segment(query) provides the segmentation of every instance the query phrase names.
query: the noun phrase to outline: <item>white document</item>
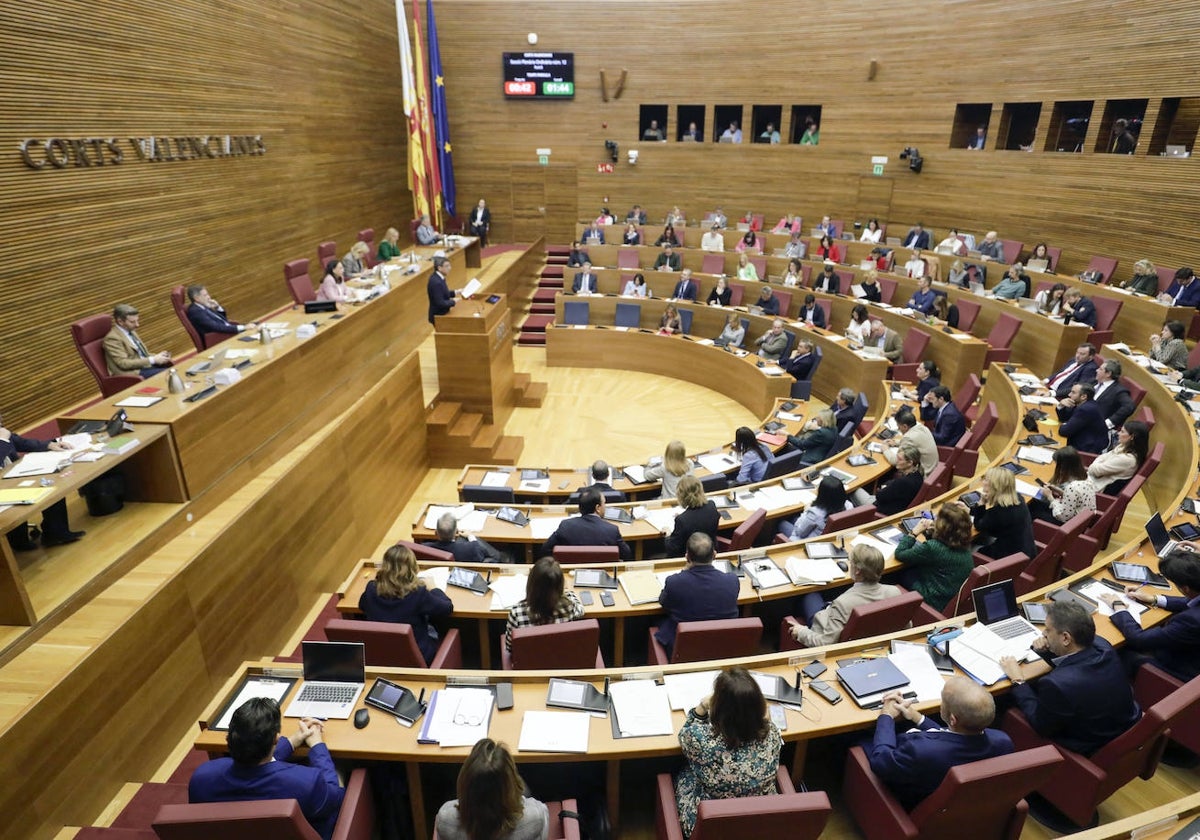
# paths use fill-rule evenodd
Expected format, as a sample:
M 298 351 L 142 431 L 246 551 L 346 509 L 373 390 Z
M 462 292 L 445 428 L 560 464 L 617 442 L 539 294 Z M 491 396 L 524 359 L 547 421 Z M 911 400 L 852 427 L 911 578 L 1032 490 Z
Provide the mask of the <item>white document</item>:
M 69 434 L 60 436 L 59 442 L 69 447 L 73 452 L 77 452 L 81 450 L 86 450 L 99 445 L 94 445 L 90 434 L 84 433 L 78 433 L 76 434 Z
M 1053 454 L 1054 450 L 1040 446 L 1021 446 L 1018 450 L 1017 457 L 1022 460 L 1026 460 L 1045 465 L 1052 462 Z
M 973 335 L 969 333 L 955 331 L 955 332 L 950 333 L 951 337 L 962 342 L 970 341 L 974 339 Z
M 463 299 L 469 298 L 481 289 L 481 284 L 477 278 L 472 278 L 462 289 L 460 294 Z
M 529 526 L 532 538 L 539 541 L 544 541 L 554 534 L 560 524 L 570 517 L 534 517 L 530 519 Z
M 850 290 L 855 298 L 863 298 L 866 296 L 866 292 L 861 284 L 855 283 L 850 286 Z
M 890 560 L 894 555 L 896 544 L 880 539 L 865 533 L 860 533 L 850 541 L 847 550 L 852 547 L 858 545 L 866 545 L 877 549 L 884 557 L 885 561 Z
M 529 710 L 524 712 L 518 746 L 519 752 L 544 752 L 587 753 L 591 714 L 580 711 L 551 711 Z
M 1017 478 L 1014 481 L 1015 488 L 1020 495 L 1031 498 L 1039 494 L 1040 488 L 1035 485 Z
M 799 422 L 803 419 L 803 415 L 780 410 L 776 415 L 779 420 L 790 422 Z
M 939 699 L 946 680 L 937 669 L 925 645 L 905 645 L 887 657 L 909 680 L 908 690 L 916 692 L 918 702 L 934 701 Z
M 248 700 L 260 698 L 270 698 L 279 703 L 293 684 L 289 681 L 284 681 L 267 678 L 247 680 L 235 698 L 229 705 L 224 713 L 214 726 L 215 729 L 228 729 L 233 713 Z
M 493 594 L 490 609 L 495 610 L 509 610 L 525 597 L 528 575 L 522 574 L 518 575 L 507 575 L 498 577 L 488 585 Z
M 658 686 L 650 679 L 636 679 L 611 683 L 609 690 L 621 734 L 625 737 L 660 735 L 670 735 L 674 733 L 669 702 L 666 688 Z
M 875 532 L 880 541 L 890 543 L 892 547 L 892 552 L 900 539 L 904 534 L 900 528 L 893 526 L 889 526 Z
M 739 466 L 738 460 L 728 453 L 721 452 L 719 453 L 707 453 L 697 456 L 697 461 L 706 469 L 711 473 L 723 473 L 731 469 Z
M 1056 405 L 1058 401 L 1056 397 L 1052 396 L 1042 396 L 1034 394 L 1022 396 L 1022 400 L 1024 403 L 1036 405 Z
M 1093 581 L 1077 589 L 1079 594 L 1090 599 L 1096 603 L 1098 613 L 1105 616 L 1111 616 L 1115 611 L 1102 600 L 1100 596 L 1118 594 L 1127 610 L 1137 623 L 1141 626 L 1141 616 L 1149 607 L 1131 599 L 1126 595 L 1118 593 L 1098 581 Z
M 947 643 L 949 655 L 954 662 L 971 676 L 984 685 L 991 685 L 1006 677 L 1003 670 L 995 660 L 975 649 L 971 644 L 971 640 L 968 634 L 972 628 L 968 628 L 963 634 Z
M 231 349 L 226 352 L 225 358 L 230 360 L 235 359 L 251 358 L 259 352 L 257 349 Z
M 760 371 L 765 375 L 769 375 L 774 376 L 783 374 L 785 372 L 778 364 L 770 363 L 761 368 Z
M 788 575 L 793 584 L 800 585 L 812 583 L 828 583 L 845 575 L 834 561 L 829 559 L 817 559 L 795 556 L 788 556 L 785 566 Z
M 474 504 L 469 502 L 457 506 L 435 505 L 430 505 L 425 516 L 423 524 L 424 528 L 431 530 L 436 529 L 437 521 L 444 513 L 451 513 L 461 522 L 466 516 L 475 510 Z
M 147 396 L 140 396 L 135 395 L 124 398 L 113 404 L 116 407 L 130 407 L 139 408 L 150 407 L 163 400 L 165 397 Z
M 421 569 L 418 576 L 426 579 L 428 585 L 432 588 L 439 589 L 445 591 L 447 587 L 450 570 L 449 566 L 439 566 L 426 569 Z
M 487 523 L 488 511 L 482 510 L 474 510 L 458 519 L 458 528 L 461 533 L 475 533 L 485 528 Z
M 712 694 L 714 681 L 720 670 L 708 670 L 704 671 L 664 675 L 664 681 L 670 708 L 674 710 L 685 711 L 695 707 L 699 702 Z
M 748 575 L 752 574 L 757 581 L 759 589 L 767 589 L 791 583 L 787 574 L 768 558 L 742 562 L 741 567 Z
M 682 511 L 681 507 L 673 506 L 669 507 L 650 509 L 646 510 L 643 518 L 661 533 L 666 534 L 673 533 L 675 517 Z
M 428 719 L 421 732 L 421 740 L 433 741 L 444 747 L 471 746 L 487 736 L 494 696 L 487 689 L 467 688 L 446 688 L 434 692 L 427 715 Z
M 526 492 L 545 493 L 549 491 L 550 487 L 550 479 L 533 479 L 523 480 L 519 481 L 518 490 Z
M 646 482 L 644 466 L 638 464 L 624 467 L 623 471 L 628 479 L 633 482 L 639 484 Z
M 488 470 L 481 480 L 480 485 L 486 487 L 498 488 L 507 486 L 510 477 L 510 473 L 496 470 Z
M 710 346 L 714 344 L 714 340 L 707 338 L 700 339 L 694 341 L 696 342 L 694 343 L 705 346 Z
M 55 472 L 67 463 L 71 458 L 71 453 L 66 451 L 25 452 L 18 462 L 4 473 L 4 478 L 24 477 L 51 474 Z
M 824 336 L 826 340 L 837 342 L 841 342 L 848 341 L 848 337 L 843 335 L 833 334 L 831 333 Z
M 72 461 L 76 463 L 85 463 L 97 461 L 104 457 L 105 453 L 102 451 L 93 450 L 89 451 L 86 451 L 74 456 Z

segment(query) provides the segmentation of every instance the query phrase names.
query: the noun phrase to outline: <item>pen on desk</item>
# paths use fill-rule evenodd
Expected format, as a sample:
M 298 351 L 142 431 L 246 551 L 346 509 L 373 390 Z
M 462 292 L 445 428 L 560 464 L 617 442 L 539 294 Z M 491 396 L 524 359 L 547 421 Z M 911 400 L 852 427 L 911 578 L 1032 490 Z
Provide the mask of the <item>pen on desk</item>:
M 610 677 L 606 676 L 604 682 L 604 691 L 603 693 L 606 698 L 609 694 L 610 681 Z

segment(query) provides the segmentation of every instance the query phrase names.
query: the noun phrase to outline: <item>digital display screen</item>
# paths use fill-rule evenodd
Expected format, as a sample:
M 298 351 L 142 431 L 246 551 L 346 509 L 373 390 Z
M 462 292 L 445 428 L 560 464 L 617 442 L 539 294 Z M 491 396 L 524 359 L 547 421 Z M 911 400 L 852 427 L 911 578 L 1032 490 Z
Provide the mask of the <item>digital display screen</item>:
M 574 54 L 551 52 L 504 52 L 503 57 L 503 81 L 505 97 L 513 99 L 572 99 L 574 95 Z

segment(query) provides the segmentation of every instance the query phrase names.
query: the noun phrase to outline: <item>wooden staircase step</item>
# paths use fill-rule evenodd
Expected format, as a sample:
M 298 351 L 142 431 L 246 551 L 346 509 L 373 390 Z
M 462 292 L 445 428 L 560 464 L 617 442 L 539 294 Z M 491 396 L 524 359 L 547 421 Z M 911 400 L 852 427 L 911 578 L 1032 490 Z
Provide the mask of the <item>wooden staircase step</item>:
M 513 386 L 514 390 L 521 391 L 528 387 L 532 380 L 531 374 L 524 372 L 515 372 L 513 379 Z
M 516 465 L 523 449 L 524 441 L 522 436 L 502 436 L 493 450 L 490 462 L 502 465 Z
M 462 413 L 450 427 L 448 431 L 449 436 L 472 439 L 483 423 L 483 415 L 475 413 Z
M 519 407 L 540 408 L 548 392 L 548 387 L 546 382 L 530 382 L 525 388 L 521 389 L 517 396 L 515 404 Z
M 443 400 L 435 404 L 427 413 L 426 422 L 428 426 L 436 426 L 446 430 L 458 417 L 461 412 L 461 403 Z
M 495 446 L 502 436 L 502 428 L 494 424 L 483 424 L 472 437 L 471 442 L 471 447 L 475 449 L 485 449 L 490 452 Z

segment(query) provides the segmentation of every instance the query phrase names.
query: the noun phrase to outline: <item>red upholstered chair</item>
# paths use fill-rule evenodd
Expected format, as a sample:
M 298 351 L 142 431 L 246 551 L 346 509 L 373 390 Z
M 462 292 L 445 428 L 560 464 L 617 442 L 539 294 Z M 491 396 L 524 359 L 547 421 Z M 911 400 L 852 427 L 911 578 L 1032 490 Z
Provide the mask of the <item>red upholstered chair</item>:
M 855 271 L 847 269 L 835 269 L 835 274 L 839 279 L 839 286 L 843 294 L 851 295 L 850 287 L 856 282 Z
M 230 337 L 228 333 L 207 333 L 202 340 L 198 332 L 187 316 L 187 303 L 185 287 L 181 285 L 172 287 L 171 294 L 172 307 L 188 335 L 199 353 L 213 346 Z
M 891 304 L 893 298 L 899 284 L 895 279 L 881 276 L 877 278 L 877 283 L 880 288 L 881 301 L 886 304 Z M 960 319 L 961 317 L 961 308 L 960 310 Z
M 372 268 L 378 263 L 376 247 L 374 241 L 374 228 L 367 228 L 358 231 L 357 241 L 361 241 L 368 245 L 368 251 L 364 259 L 365 267 Z
M 981 310 L 981 304 L 960 297 L 954 304 L 957 308 L 959 313 L 959 322 L 958 329 L 964 332 L 971 332 L 973 326 Z
M 916 382 L 916 368 L 921 361 L 931 339 L 930 333 L 916 328 L 911 328 L 906 333 L 901 350 L 901 361 L 893 365 L 891 378 L 899 381 Z
M 89 826 L 80 828 L 73 836 L 73 840 L 159 840 L 159 836 L 150 828 L 140 829 Z
M 717 800 L 704 800 L 699 804 L 696 824 L 690 836 L 693 840 L 720 840 L 772 838 L 787 838 L 791 840 L 815 840 L 822 832 L 832 810 L 828 797 L 824 792 L 796 793 L 786 770 L 780 767 L 777 773 L 778 794 Z M 656 840 L 683 840 L 672 776 L 660 773 L 657 778 L 656 819 Z
M 1160 266 L 1155 269 L 1159 283 L 1159 293 L 1164 293 L 1174 280 L 1175 269 Z
M 960 476 L 973 475 L 976 468 L 981 447 L 998 422 L 998 411 L 994 403 L 989 401 L 977 420 L 966 434 L 955 446 L 956 451 L 961 448 L 961 452 L 955 457 L 951 466 L 954 474 Z M 945 447 L 938 446 L 939 456 L 946 459 L 950 456 Z
M 708 274 L 720 274 L 724 273 L 724 254 L 720 253 L 710 252 L 703 255 L 702 259 L 701 272 Z
M 173 805 L 163 806 L 152 826 L 160 840 L 281 840 L 319 840 L 319 836 L 307 821 L 295 799 Z M 375 819 L 373 795 L 364 768 L 357 768 L 351 774 L 345 788 L 345 795 L 333 834 L 333 840 L 371 840 Z
M 849 749 L 843 791 L 849 813 L 868 840 L 958 840 L 967 836 L 975 840 L 1018 840 L 1029 808 L 1023 798 L 1048 779 L 1063 762 L 1054 747 L 1043 747 L 957 766 L 951 769 L 939 787 L 909 813 L 905 811 L 887 787 L 871 770 L 867 756 L 861 746 Z
M 576 799 L 565 799 L 561 801 L 545 802 L 549 815 L 549 840 L 580 840 L 581 836 L 578 817 L 579 807 Z M 432 835 L 433 840 L 440 840 L 436 828 Z M 563 815 L 563 811 L 570 812 L 577 816 L 567 817 Z
M 1135 676 L 1134 689 L 1136 698 L 1143 707 L 1151 707 L 1185 685 L 1182 681 L 1150 663 L 1142 663 Z M 1169 737 L 1187 750 L 1200 753 L 1200 709 L 1194 707 L 1189 711 L 1178 715 L 1170 724 Z
M 1017 261 L 1020 254 L 1023 249 L 1024 243 L 1016 240 L 1000 239 L 1003 247 L 1002 260 L 1006 265 L 1010 265 Z
M 831 514 L 827 518 L 826 525 L 822 534 L 831 534 L 874 521 L 877 516 L 877 510 L 873 504 L 855 507 L 850 509 Z
M 1078 553 L 1087 547 L 1078 540 L 1095 516 L 1094 511 L 1084 510 L 1061 526 L 1040 520 L 1034 522 L 1035 538 L 1042 534 L 1048 536 L 1041 549 L 1014 581 L 1014 591 L 1019 596 L 1050 585 L 1057 579 L 1068 555 L 1072 556 L 1072 566 L 1077 569 L 1084 567 L 1077 564 L 1084 560 Z M 1084 565 L 1090 564 L 1090 556 Z M 1039 531 L 1039 525 L 1044 527 Z
M 920 593 L 905 591 L 900 595 L 855 607 L 850 613 L 837 641 L 844 642 L 897 632 L 910 626 L 923 600 Z M 799 620 L 791 616 L 785 616 L 781 623 L 779 649 L 783 651 L 800 648 L 789 628 L 793 625 L 801 624 Z
M 1003 312 L 998 318 L 986 340 L 989 345 L 985 358 L 985 369 L 993 362 L 1009 362 L 1011 358 L 1011 343 L 1021 328 L 1023 322 L 1016 316 Z
M 336 241 L 326 241 L 318 244 L 317 253 L 317 263 L 319 270 L 323 271 L 325 266 L 329 261 L 337 258 Z
M 731 293 L 730 300 L 730 306 L 734 307 L 739 306 L 742 304 L 745 292 L 745 287 L 740 284 L 734 284 L 730 283 L 729 288 Z
M 1062 253 L 1061 247 L 1047 246 L 1048 265 L 1047 270 L 1052 273 L 1056 272 L 1057 265 Z
M 555 546 L 553 553 L 554 559 L 562 564 L 617 564 L 620 560 L 618 546 Z
M 832 302 L 827 299 L 818 299 L 816 302 L 823 312 L 825 319 L 826 329 L 830 328 L 832 324 Z
M 725 659 L 747 656 L 758 653 L 759 645 L 763 630 L 762 620 L 756 617 L 745 618 L 682 622 L 677 625 L 675 641 L 671 657 L 668 657 L 665 649 L 654 636 L 654 628 L 649 629 L 648 664 L 659 665 Z
M 977 374 L 972 373 L 955 394 L 953 400 L 955 405 L 965 417 L 973 407 L 982 387 L 981 380 Z
M 1115 498 L 1104 494 L 1097 494 L 1097 509 L 1102 512 L 1093 522 L 1080 540 L 1094 540 L 1097 552 L 1107 548 L 1112 535 L 1116 531 L 1118 522 L 1122 517 L 1132 498 L 1140 491 L 1146 480 L 1146 476 L 1135 474 L 1121 490 Z
M 309 274 L 309 259 L 299 259 L 287 262 L 284 266 L 285 285 L 296 304 L 302 305 L 306 302 L 315 300 L 316 296 Z
M 960 588 L 957 594 L 940 613 L 928 604 L 923 604 L 919 607 L 914 623 L 920 624 L 941 621 L 973 611 L 972 592 L 977 587 L 1004 580 L 1014 580 L 1022 572 L 1029 562 L 1028 555 L 1018 552 L 999 559 L 990 561 L 974 567 Z
M 1098 821 L 1097 807 L 1106 799 L 1135 777 L 1149 779 L 1154 775 L 1169 736 L 1169 730 L 1176 720 L 1191 720 L 1200 709 L 1200 679 L 1195 679 L 1148 706 L 1138 697 L 1144 714 L 1137 723 L 1088 758 L 1058 745 L 1052 745 L 1065 760 L 1051 777 L 1038 785 L 1037 792 L 1077 826 L 1089 827 Z M 1029 749 L 1051 743 L 1035 732 L 1023 714 L 1014 708 L 1003 717 L 1001 727 L 1012 739 L 1017 749 Z
M 426 666 L 424 658 L 419 648 L 411 625 L 380 621 L 333 619 L 325 624 L 325 634 L 328 641 L 345 642 L 362 642 L 365 647 L 365 660 L 370 666 L 416 668 L 445 668 L 456 669 L 462 667 L 462 655 L 459 629 L 451 629 L 446 632 L 432 661 Z
M 599 622 L 595 619 L 584 619 L 565 623 L 520 627 L 512 631 L 512 648 L 511 652 L 501 643 L 502 665 L 504 670 L 551 670 L 605 668 L 605 664 L 599 648 Z
M 1109 282 L 1114 275 L 1118 262 L 1117 258 L 1097 256 L 1092 256 L 1085 271 L 1091 272 L 1094 271 L 1100 273 L 1100 278 L 1097 284 L 1105 284 Z
M 948 491 L 953 472 L 952 466 L 946 463 L 938 463 L 924 480 L 920 488 L 910 504 L 911 509 L 925 504 Z
M 395 544 L 404 546 L 410 549 L 418 560 L 427 560 L 447 564 L 454 564 L 455 560 L 454 555 L 450 552 L 424 545 L 411 541 L 397 540 Z
M 637 248 L 629 248 L 623 247 L 619 249 L 617 263 L 618 268 L 636 269 L 640 267 L 639 256 L 639 252 Z
M 735 529 L 729 538 L 718 536 L 716 547 L 718 551 L 737 551 L 747 549 L 753 546 L 755 540 L 765 524 L 767 511 L 761 508 L 755 511 Z
M 1097 315 L 1096 326 L 1089 335 L 1089 343 L 1098 348 L 1113 341 L 1113 324 L 1123 305 L 1123 301 L 1097 296 L 1091 299 L 1095 307 Z
M 793 293 L 789 291 L 783 291 L 776 288 L 773 290 L 776 298 L 778 299 L 780 308 L 780 317 L 785 319 L 789 317 Z
M 76 348 L 88 369 L 97 381 L 102 397 L 110 396 L 142 382 L 142 378 L 137 373 L 113 375 L 109 374 L 102 344 L 104 337 L 112 327 L 113 323 L 110 315 L 102 314 L 84 318 L 71 324 L 71 333 Z

